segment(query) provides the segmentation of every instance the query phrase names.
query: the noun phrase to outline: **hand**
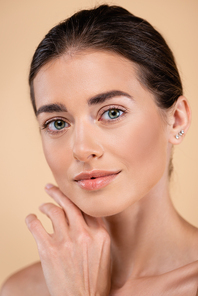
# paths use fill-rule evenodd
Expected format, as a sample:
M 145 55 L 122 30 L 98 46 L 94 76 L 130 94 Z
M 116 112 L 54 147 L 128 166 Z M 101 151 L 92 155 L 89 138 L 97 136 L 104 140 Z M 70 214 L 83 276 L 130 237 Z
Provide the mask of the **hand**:
M 40 222 L 35 215 L 31 214 L 26 218 L 26 223 L 36 241 L 46 282 L 51 296 L 105 296 L 109 295 L 110 287 L 110 271 L 111 267 L 110 260 L 110 238 L 103 222 L 102 218 L 94 218 L 85 214 L 75 205 L 56 187 L 54 186 L 45 190 L 60 206 L 50 203 L 43 204 L 39 209 L 51 219 L 54 231 L 54 234 L 48 234 Z

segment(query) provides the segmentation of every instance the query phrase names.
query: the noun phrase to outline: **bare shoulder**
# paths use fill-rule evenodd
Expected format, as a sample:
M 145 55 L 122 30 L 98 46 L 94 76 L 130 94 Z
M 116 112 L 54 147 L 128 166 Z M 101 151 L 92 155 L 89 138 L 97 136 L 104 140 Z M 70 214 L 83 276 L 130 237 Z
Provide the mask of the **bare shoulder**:
M 161 281 L 162 287 L 164 283 L 164 290 L 168 292 L 168 295 L 171 295 L 170 291 L 176 291 L 177 295 L 186 296 L 186 295 L 193 296 L 197 296 L 198 288 L 198 261 L 196 261 L 191 263 L 172 271 L 167 273 L 160 276 L 159 277 Z M 175 295 L 174 292 L 173 295 Z
M 41 296 L 50 296 L 46 285 L 45 282 L 40 262 L 38 262 L 25 268 L 17 272 L 8 278 L 6 282 L 4 284 L 0 293 L 0 296 L 36 296 L 34 295 Z

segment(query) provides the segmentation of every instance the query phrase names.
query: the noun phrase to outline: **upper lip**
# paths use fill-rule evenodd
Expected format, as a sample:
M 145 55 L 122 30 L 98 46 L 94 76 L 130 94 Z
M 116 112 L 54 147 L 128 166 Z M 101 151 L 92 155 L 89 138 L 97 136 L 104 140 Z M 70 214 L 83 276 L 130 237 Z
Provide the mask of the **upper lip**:
M 114 175 L 120 173 L 120 171 L 113 171 L 97 170 L 93 170 L 91 171 L 86 171 L 82 172 L 74 177 L 74 181 L 78 181 L 83 180 L 94 178 L 107 176 L 112 175 Z

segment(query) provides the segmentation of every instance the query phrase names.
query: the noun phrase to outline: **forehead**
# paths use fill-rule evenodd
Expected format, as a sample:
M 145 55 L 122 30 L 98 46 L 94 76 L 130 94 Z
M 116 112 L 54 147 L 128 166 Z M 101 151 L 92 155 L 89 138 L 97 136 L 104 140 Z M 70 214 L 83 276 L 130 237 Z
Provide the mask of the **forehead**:
M 33 84 L 37 109 L 43 104 L 52 103 L 63 99 L 71 101 L 76 99 L 87 100 L 87 98 L 92 97 L 98 94 L 114 90 L 119 90 L 127 92 L 133 92 L 132 96 L 136 95 L 140 97 L 143 93 L 148 91 L 144 89 L 137 78 L 137 71 L 135 65 L 127 59 L 117 54 L 111 52 L 97 51 L 86 51 L 82 52 L 78 52 L 72 55 L 66 54 L 58 58 L 51 61 L 41 68 L 34 80 Z

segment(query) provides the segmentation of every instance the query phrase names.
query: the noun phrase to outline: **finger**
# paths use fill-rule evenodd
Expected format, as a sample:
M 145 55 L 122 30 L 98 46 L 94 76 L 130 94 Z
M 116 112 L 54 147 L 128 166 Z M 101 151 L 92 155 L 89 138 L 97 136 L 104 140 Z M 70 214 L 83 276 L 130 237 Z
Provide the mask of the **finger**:
M 45 188 L 46 192 L 63 208 L 65 212 L 68 219 L 69 225 L 73 227 L 77 226 L 79 229 L 80 225 L 85 226 L 86 224 L 86 223 L 82 214 L 81 210 L 67 197 L 61 192 L 59 188 L 50 184 L 48 184 Z
M 48 234 L 45 230 L 43 226 L 39 220 L 37 219 L 36 215 L 32 214 L 31 214 L 26 217 L 25 221 L 28 228 L 32 234 L 38 246 L 42 244 L 49 239 L 49 235 Z
M 98 217 L 96 218 L 98 223 L 100 226 L 101 227 L 106 229 L 107 231 L 107 226 L 104 221 L 102 217 Z
M 44 203 L 46 204 L 42 204 L 39 208 L 41 211 L 43 213 L 51 220 L 54 231 L 56 233 L 59 235 L 67 232 L 68 228 L 68 224 L 66 216 L 64 210 L 54 204 L 50 203 Z
M 84 213 L 82 213 L 85 221 L 88 226 L 88 227 L 92 228 L 97 229 L 100 225 L 98 221 L 95 217 L 90 216 Z

